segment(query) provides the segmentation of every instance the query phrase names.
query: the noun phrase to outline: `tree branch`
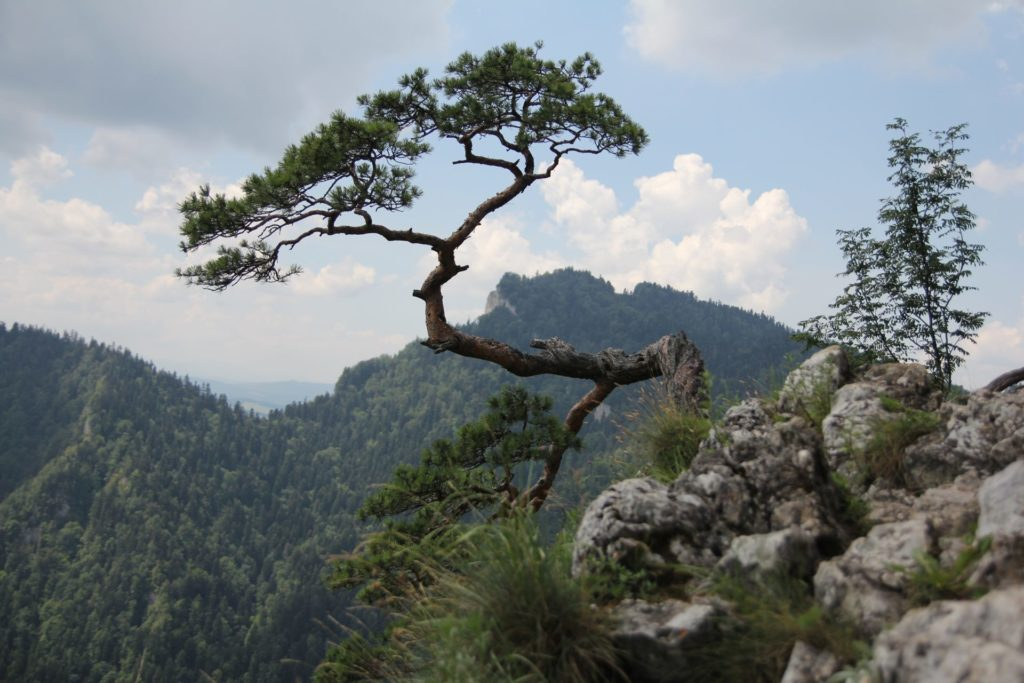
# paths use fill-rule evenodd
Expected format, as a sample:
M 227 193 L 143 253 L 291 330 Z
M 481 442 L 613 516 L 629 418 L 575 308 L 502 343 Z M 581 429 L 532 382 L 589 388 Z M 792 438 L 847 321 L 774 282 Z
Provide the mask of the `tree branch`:
M 1007 372 L 997 377 L 984 387 L 983 390 L 994 392 L 1002 392 L 1016 384 L 1024 381 L 1024 367 Z

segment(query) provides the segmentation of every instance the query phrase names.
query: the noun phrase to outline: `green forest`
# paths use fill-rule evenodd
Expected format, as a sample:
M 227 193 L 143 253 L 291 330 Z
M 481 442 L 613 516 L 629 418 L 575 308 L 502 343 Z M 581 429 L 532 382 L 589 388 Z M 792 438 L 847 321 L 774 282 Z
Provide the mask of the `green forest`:
M 388 478 L 396 464 L 414 462 L 421 449 L 483 413 L 487 397 L 516 378 L 490 364 L 448 354 L 436 355 L 414 340 L 398 354 L 365 361 L 344 371 L 331 394 L 260 417 L 188 380 L 160 370 L 123 349 L 15 323 L 0 324 L 0 613 L 0 681 L 288 681 L 309 679 L 330 643 L 343 639 L 350 627 L 375 626 L 372 613 L 348 611 L 352 595 L 325 588 L 331 558 L 354 547 L 367 528 L 354 515 L 368 493 Z M 780 379 L 800 347 L 790 340 L 791 331 L 770 318 L 657 285 L 641 284 L 630 294 L 616 293 L 612 285 L 585 272 L 564 270 L 531 278 L 506 274 L 496 289 L 504 303 L 465 327 L 470 332 L 525 347 L 530 339 L 558 336 L 586 351 L 612 347 L 633 351 L 664 335 L 683 329 L 702 351 L 718 396 L 735 396 L 765 388 Z M 612 396 L 610 414 L 585 426 L 576 466 L 614 452 L 624 416 L 642 386 Z M 586 390 L 578 381 L 545 376 L 524 382 L 530 390 L 550 395 L 561 414 Z M 586 476 L 563 476 L 560 507 L 574 507 L 605 483 L 598 468 L 580 469 Z

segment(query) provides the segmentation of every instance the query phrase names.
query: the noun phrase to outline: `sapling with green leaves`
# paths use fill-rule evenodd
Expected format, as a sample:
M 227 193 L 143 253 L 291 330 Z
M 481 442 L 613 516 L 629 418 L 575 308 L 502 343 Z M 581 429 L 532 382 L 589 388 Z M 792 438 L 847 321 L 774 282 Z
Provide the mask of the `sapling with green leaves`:
M 963 160 L 966 123 L 933 133 L 934 147 L 923 145 L 920 134 L 908 132 L 906 120 L 898 118 L 886 127 L 898 133 L 890 142 L 889 179 L 898 193 L 884 200 L 877 219 L 886 227 L 883 239 L 875 238 L 870 228 L 837 231 L 847 266 L 842 275 L 852 280 L 830 306 L 835 312 L 801 321 L 799 338 L 811 345 L 844 344 L 865 361 L 912 361 L 922 357 L 942 389 L 951 389 L 953 373 L 967 357 L 965 344 L 973 342 L 987 314 L 959 308 L 956 301 L 973 288 L 967 283 L 975 268 L 982 265 L 982 245 L 967 242 L 967 235 L 975 226 L 975 217 L 959 197 L 973 182 L 970 170 Z

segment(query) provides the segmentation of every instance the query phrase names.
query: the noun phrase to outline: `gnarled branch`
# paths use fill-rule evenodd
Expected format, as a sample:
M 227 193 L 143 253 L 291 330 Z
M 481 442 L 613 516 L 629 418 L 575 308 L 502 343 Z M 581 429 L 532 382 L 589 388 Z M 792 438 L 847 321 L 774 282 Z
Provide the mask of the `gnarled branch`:
M 1004 373 L 993 380 L 982 389 L 993 392 L 1001 392 L 1019 383 L 1024 382 L 1024 367 Z

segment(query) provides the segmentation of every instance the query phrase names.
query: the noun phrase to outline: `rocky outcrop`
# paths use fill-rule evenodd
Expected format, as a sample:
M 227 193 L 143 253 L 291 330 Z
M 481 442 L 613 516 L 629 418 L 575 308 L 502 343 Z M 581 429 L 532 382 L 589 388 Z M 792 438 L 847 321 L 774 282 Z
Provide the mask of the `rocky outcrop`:
M 884 683 L 1016 683 L 1024 680 L 1024 592 L 1024 587 L 1019 586 L 1005 590 L 995 591 L 976 601 L 942 601 L 910 612 L 894 627 L 880 636 L 874 648 L 873 666 Z
M 779 542 L 804 548 L 798 565 L 815 565 L 820 552 L 838 551 L 849 538 L 849 531 L 842 524 L 838 501 L 843 497 L 819 461 L 820 440 L 804 419 L 794 416 L 781 422 L 775 420 L 758 400 L 746 400 L 730 409 L 702 446 L 690 469 L 668 487 L 651 479 L 631 479 L 614 485 L 591 502 L 578 529 L 574 551 L 574 573 L 582 572 L 587 561 L 628 558 L 641 561 L 638 566 L 659 567 L 669 563 L 713 567 L 738 542 L 732 561 L 757 555 L 740 549 Z M 751 537 L 782 532 L 771 541 Z
M 906 591 L 909 580 L 907 572 L 900 569 L 913 566 L 918 552 L 933 553 L 936 546 L 933 530 L 927 520 L 914 519 L 906 521 L 879 525 L 872 528 L 867 536 L 855 540 L 843 555 L 820 565 L 814 577 L 814 589 L 816 600 L 828 610 L 840 613 L 855 624 L 861 633 L 875 635 L 887 625 L 895 622 L 909 607 Z
M 821 426 L 825 451 L 829 466 L 852 481 L 857 468 L 856 457 L 881 423 L 897 419 L 899 415 L 885 399 L 911 409 L 926 410 L 936 408 L 939 400 L 925 366 L 913 364 L 885 364 L 869 368 L 863 377 L 839 388 L 832 396 L 831 407 Z
M 753 587 L 780 575 L 803 581 L 819 608 L 872 644 L 871 657 L 856 669 L 881 681 L 955 681 L 1018 682 L 1024 680 L 1024 504 L 1024 394 L 977 392 L 959 403 L 941 404 L 923 366 L 892 364 L 873 367 L 851 381 L 842 351 L 828 348 L 789 376 L 777 404 L 751 398 L 732 407 L 703 443 L 689 470 L 668 486 L 647 478 L 620 482 L 595 499 L 583 516 L 574 547 L 574 573 L 580 574 L 607 562 L 622 562 L 639 572 L 685 564 L 704 568 L 685 590 L 690 599 L 660 602 L 626 601 L 613 611 L 621 624 L 616 636 L 635 681 L 688 681 L 686 665 L 705 644 L 733 637 L 712 615 L 729 614 L 731 607 L 715 590 L 715 576 L 738 577 Z M 900 479 L 862 477 L 863 454 L 880 425 L 914 411 L 927 411 L 935 429 L 900 451 Z M 793 648 L 783 679 L 788 683 L 823 681 L 851 661 L 841 662 L 834 654 L 802 642 Z M 861 498 L 856 505 L 834 474 L 845 474 Z M 981 600 L 967 599 L 989 590 Z
M 618 626 L 613 633 L 613 643 L 631 664 L 630 681 L 642 683 L 655 683 L 672 679 L 677 673 L 694 667 L 694 659 L 708 643 L 719 639 L 718 624 L 722 610 L 711 604 L 695 604 L 673 599 L 652 603 L 642 600 L 625 600 L 615 608 L 614 613 Z
M 981 476 L 993 474 L 1024 455 L 1024 393 L 991 394 L 987 391 L 969 395 L 965 404 L 946 404 L 938 411 L 944 427 L 908 448 L 906 454 L 905 466 L 913 484 L 920 488 L 938 486 L 964 472 L 972 471 Z

